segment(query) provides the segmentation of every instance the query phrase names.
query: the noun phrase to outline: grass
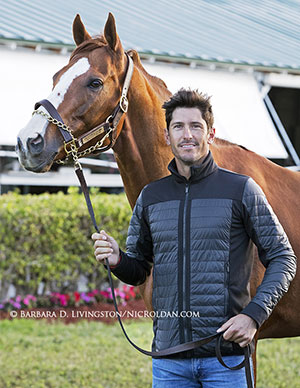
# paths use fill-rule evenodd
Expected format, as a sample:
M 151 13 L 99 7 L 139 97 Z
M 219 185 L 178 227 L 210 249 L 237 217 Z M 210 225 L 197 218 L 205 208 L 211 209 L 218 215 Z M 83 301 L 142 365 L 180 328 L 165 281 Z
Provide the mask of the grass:
M 151 387 L 151 360 L 139 354 L 126 343 L 118 325 L 107 325 L 95 322 L 82 321 L 74 325 L 65 325 L 61 323 L 50 324 L 40 321 L 21 319 L 23 320 L 5 321 L 0 322 L 0 388 L 16 387 L 25 388 L 74 388 L 81 387 L 98 388 L 123 387 L 130 388 Z M 136 338 L 139 345 L 150 349 L 151 322 L 126 324 L 131 337 Z
M 112 387 L 141 388 L 151 387 L 151 359 L 140 354 L 127 343 L 118 325 L 106 325 L 99 323 L 82 321 L 74 325 L 65 325 L 58 322 L 51 324 L 41 321 L 24 319 L 10 321 L 6 320 L 0 321 L 0 388 L 7 388 L 88 388 L 108 388 Z M 258 348 L 258 381 L 257 388 L 300 388 L 300 337 L 291 339 L 271 340 L 260 341 Z M 150 321 L 126 321 L 126 327 L 131 338 L 135 340 L 137 344 L 147 349 L 151 348 L 152 332 L 152 325 Z
M 300 388 L 300 337 L 297 338 L 271 339 L 262 340 L 258 342 L 257 360 L 258 364 L 257 381 L 257 388 Z

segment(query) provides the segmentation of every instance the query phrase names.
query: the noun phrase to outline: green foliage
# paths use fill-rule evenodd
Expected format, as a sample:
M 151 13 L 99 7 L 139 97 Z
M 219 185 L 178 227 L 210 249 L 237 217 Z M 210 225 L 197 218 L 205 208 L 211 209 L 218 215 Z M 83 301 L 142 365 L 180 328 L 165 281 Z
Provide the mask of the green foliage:
M 96 267 L 93 252 L 93 244 L 90 237 L 94 230 L 86 206 L 83 195 L 78 193 L 78 188 L 71 188 L 67 194 L 20 195 L 15 192 L 0 196 L 0 278 L 2 285 L 2 290 L 10 283 L 14 284 L 20 293 L 36 293 L 38 285 L 41 281 L 45 282 L 47 289 L 55 291 L 74 291 L 80 274 L 86 275 L 89 279 L 91 289 L 99 286 L 106 270 L 101 266 Z M 102 193 L 94 193 L 92 197 L 96 218 L 100 226 L 115 237 L 120 246 L 124 248 L 131 211 L 125 195 L 110 195 Z

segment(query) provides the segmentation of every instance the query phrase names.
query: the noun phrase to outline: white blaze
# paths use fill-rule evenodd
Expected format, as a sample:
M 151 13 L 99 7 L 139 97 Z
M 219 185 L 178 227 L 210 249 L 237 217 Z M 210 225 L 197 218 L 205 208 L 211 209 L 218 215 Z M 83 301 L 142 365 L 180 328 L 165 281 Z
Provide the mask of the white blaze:
M 59 106 L 63 101 L 65 95 L 73 81 L 75 79 L 89 70 L 90 66 L 89 62 L 87 58 L 81 58 L 71 67 L 62 75 L 59 81 L 47 99 L 53 104 L 57 110 Z M 22 142 L 25 149 L 27 148 L 27 140 L 30 136 L 30 138 L 35 138 L 39 134 L 44 137 L 46 129 L 49 123 L 44 117 L 38 114 L 35 114 L 25 127 L 20 131 L 19 136 Z M 38 109 L 48 114 L 48 112 L 42 106 Z
M 72 83 L 74 79 L 81 75 L 85 73 L 89 70 L 90 66 L 89 62 L 87 58 L 82 58 L 77 62 L 64 73 L 50 95 L 49 94 L 48 99 L 54 106 L 57 110 L 63 100 L 66 93 Z

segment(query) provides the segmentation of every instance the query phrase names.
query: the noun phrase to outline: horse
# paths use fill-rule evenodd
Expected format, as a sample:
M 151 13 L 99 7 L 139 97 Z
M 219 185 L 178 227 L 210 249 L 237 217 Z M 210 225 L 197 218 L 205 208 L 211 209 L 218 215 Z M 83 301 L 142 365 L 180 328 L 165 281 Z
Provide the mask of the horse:
M 78 14 L 73 21 L 73 35 L 76 46 L 70 57 L 68 64 L 57 72 L 53 78 L 53 89 L 48 99 L 55 107 L 75 138 L 91 132 L 91 128 L 98 128 L 100 123 L 108 123 L 120 101 L 123 85 L 129 63 L 133 61 L 133 69 L 128 94 L 128 103 L 115 129 L 113 139 L 103 138 L 103 146 L 112 147 L 124 184 L 125 192 L 132 209 L 141 190 L 146 184 L 169 174 L 167 166 L 173 156 L 165 141 L 164 134 L 165 121 L 162 103 L 172 95 L 162 80 L 147 73 L 140 60 L 138 53 L 134 50 L 124 51 L 116 29 L 116 24 L 113 15 L 109 14 L 102 35 L 91 38 Z M 300 174 L 281 167 L 241 146 L 217 138 L 211 148 L 214 159 L 219 166 L 239 173 L 251 176 L 262 188 L 285 230 L 296 254 L 300 257 L 300 242 L 297 235 L 300 228 Z M 69 153 L 59 132 L 56 123 L 50 120 L 42 105 L 25 127 L 20 131 L 16 149 L 19 155 L 19 159 L 24 168 L 38 173 L 48 171 L 54 162 L 65 158 Z M 300 271 L 298 270 L 288 292 L 277 305 L 270 317 L 259 330 L 257 339 L 300 336 Z M 256 256 L 251 277 L 251 294 L 254 294 L 264 275 L 264 267 Z M 152 310 L 152 274 L 140 288 L 147 308 Z M 92 139 L 81 149 L 94 150 L 91 146 L 97 143 L 103 132 Z

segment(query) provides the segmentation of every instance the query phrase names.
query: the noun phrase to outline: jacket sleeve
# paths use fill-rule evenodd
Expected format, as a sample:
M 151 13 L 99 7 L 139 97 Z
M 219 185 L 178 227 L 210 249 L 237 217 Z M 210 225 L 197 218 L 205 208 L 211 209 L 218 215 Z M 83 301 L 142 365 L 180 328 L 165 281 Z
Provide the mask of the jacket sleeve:
M 264 277 L 261 284 L 257 289 L 256 294 L 248 305 L 240 312 L 247 315 L 255 320 L 259 328 L 270 315 L 276 305 L 281 298 L 288 290 L 290 284 L 296 273 L 296 257 L 284 231 L 260 187 L 250 178 L 245 185 L 242 201 L 244 221 L 246 230 L 249 236 L 258 248 L 259 257 L 266 269 Z
M 142 204 L 143 190 L 137 200 L 130 223 L 126 243 L 126 253 L 120 250 L 120 261 L 116 266 L 112 268 L 112 271 L 119 279 L 128 284 L 137 285 L 144 283 L 151 270 L 151 264 L 153 261 L 153 257 L 152 240 L 148 224 L 145 215 L 145 211 Z

